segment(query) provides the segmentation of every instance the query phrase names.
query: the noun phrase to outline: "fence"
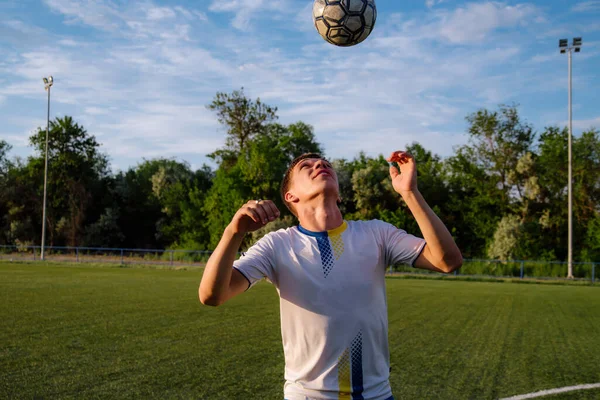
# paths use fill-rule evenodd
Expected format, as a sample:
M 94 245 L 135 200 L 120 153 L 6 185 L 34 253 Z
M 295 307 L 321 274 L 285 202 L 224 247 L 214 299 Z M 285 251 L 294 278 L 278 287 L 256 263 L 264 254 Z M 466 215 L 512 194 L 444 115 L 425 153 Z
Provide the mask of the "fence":
M 163 265 L 174 266 L 203 266 L 211 255 L 212 251 L 172 250 L 149 249 L 104 248 L 45 246 L 45 261 L 60 262 L 91 263 L 111 263 L 124 265 L 129 264 Z M 0 246 L 0 260 L 15 261 L 41 261 L 41 246 Z
M 459 275 L 500 278 L 539 279 L 567 279 L 568 267 L 568 262 L 551 261 L 511 260 L 504 261 L 498 260 L 490 260 L 466 259 L 460 269 L 453 274 Z M 600 263 L 588 262 L 573 262 L 573 279 L 578 280 L 595 282 L 596 274 L 596 270 Z M 429 274 L 430 272 L 416 269 L 401 265 L 390 267 L 390 273 L 418 273 Z
M 45 247 L 45 260 L 56 262 L 94 263 L 137 264 L 178 266 L 204 266 L 212 252 L 208 251 L 145 249 L 136 249 L 73 247 L 58 247 Z M 510 260 L 506 261 L 467 259 L 460 270 L 455 272 L 455 275 L 529 279 L 567 279 L 567 262 L 548 261 Z M 40 261 L 41 246 L 0 246 L 0 260 L 17 261 Z M 596 269 L 600 263 L 586 262 L 575 262 L 573 266 L 573 275 L 575 280 L 588 280 L 594 283 L 596 276 Z M 432 274 L 434 273 L 416 269 L 406 266 L 400 265 L 390 267 L 389 273 L 409 273 Z

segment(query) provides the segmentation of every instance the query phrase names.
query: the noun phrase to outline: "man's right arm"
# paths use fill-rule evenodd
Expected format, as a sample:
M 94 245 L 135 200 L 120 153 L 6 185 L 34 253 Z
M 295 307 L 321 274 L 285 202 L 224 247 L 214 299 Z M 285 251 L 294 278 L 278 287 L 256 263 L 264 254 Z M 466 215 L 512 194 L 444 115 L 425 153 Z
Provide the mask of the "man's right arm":
M 231 222 L 226 229 L 218 245 L 207 262 L 199 288 L 199 299 L 203 304 L 211 306 L 218 306 L 246 290 L 249 283 L 242 273 L 233 268 L 234 262 L 245 234 L 256 230 L 279 217 L 279 211 L 272 201 L 251 201 L 245 204 L 234 216 Z

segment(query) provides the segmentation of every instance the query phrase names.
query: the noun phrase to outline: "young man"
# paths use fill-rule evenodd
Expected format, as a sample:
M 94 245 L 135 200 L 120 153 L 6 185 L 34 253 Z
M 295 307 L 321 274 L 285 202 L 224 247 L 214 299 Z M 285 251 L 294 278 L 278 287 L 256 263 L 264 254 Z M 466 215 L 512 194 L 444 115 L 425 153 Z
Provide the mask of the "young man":
M 339 189 L 336 173 L 328 162 L 317 154 L 306 154 L 297 158 L 286 172 L 281 189 L 282 198 L 288 207 L 299 219 L 299 226 L 273 232 L 262 238 L 239 260 L 235 258 L 245 234 L 258 229 L 279 216 L 279 211 L 271 201 L 255 200 L 248 202 L 236 213 L 207 264 L 198 290 L 202 304 L 216 306 L 247 290 L 264 277 L 276 286 L 280 296 L 281 329 L 285 358 L 285 373 L 284 398 L 288 400 L 337 399 L 384 400 L 393 399 L 389 381 L 388 323 L 384 275 L 387 265 L 405 263 L 419 268 L 448 273 L 462 266 L 462 256 L 446 227 L 427 204 L 417 189 L 416 163 L 407 152 L 395 151 L 387 162 L 397 162 L 400 168 L 389 167 L 394 190 L 401 195 L 414 216 L 424 236 L 420 239 L 382 221 L 345 221 L 338 207 Z

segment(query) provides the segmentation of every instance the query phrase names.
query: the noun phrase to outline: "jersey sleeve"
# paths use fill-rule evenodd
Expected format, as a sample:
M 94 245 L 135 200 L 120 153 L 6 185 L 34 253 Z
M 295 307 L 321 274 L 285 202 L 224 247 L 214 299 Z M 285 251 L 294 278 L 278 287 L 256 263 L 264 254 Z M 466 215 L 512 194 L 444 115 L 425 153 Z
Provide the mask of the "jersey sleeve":
M 400 263 L 412 266 L 423 250 L 426 243 L 424 239 L 412 235 L 403 230 L 396 227 L 391 224 L 381 221 L 377 221 L 377 227 L 379 231 L 382 242 L 382 246 L 385 251 L 386 265 L 400 264 Z
M 239 259 L 234 262 L 233 267 L 239 271 L 249 282 L 249 288 L 253 286 L 259 281 L 264 278 L 268 278 L 273 283 L 275 278 L 273 266 L 274 254 L 273 242 L 270 235 L 266 235 L 247 250 Z

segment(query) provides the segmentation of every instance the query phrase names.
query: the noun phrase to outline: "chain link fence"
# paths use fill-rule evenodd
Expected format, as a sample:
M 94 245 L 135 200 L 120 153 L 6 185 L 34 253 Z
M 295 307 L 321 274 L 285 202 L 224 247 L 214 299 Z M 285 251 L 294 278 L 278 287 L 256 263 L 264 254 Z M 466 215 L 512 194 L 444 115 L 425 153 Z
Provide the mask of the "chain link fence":
M 470 259 L 465 259 L 462 266 L 454 275 L 497 278 L 538 279 L 568 279 L 568 262 L 550 261 L 512 260 L 503 261 L 499 260 Z M 573 262 L 573 279 L 576 280 L 595 282 L 597 270 L 600 265 L 600 263 L 588 262 Z M 390 273 L 405 274 L 434 274 L 436 273 L 413 268 L 405 265 L 395 265 L 390 268 Z
M 134 264 L 176 266 L 204 266 L 212 253 L 211 251 L 175 250 L 145 249 L 110 248 L 68 247 L 46 246 L 44 250 L 44 260 L 52 262 L 95 263 L 109 263 L 125 265 Z M 41 261 L 41 246 L 0 246 L 0 260 L 11 261 Z
M 53 262 L 98 263 L 158 265 L 171 266 L 204 266 L 213 251 L 143 249 L 72 247 L 55 247 L 45 247 L 45 260 Z M 457 275 L 500 278 L 537 279 L 567 279 L 568 267 L 567 262 L 547 261 L 512 260 L 505 261 L 492 260 L 466 259 L 460 269 L 453 274 Z M 41 246 L 0 246 L 0 260 L 9 261 L 40 261 Z M 574 262 L 573 267 L 573 279 L 595 283 L 597 270 L 600 263 L 586 262 Z M 429 275 L 437 273 L 413 268 L 405 265 L 396 265 L 390 267 L 388 272 L 392 274 L 424 274 Z

